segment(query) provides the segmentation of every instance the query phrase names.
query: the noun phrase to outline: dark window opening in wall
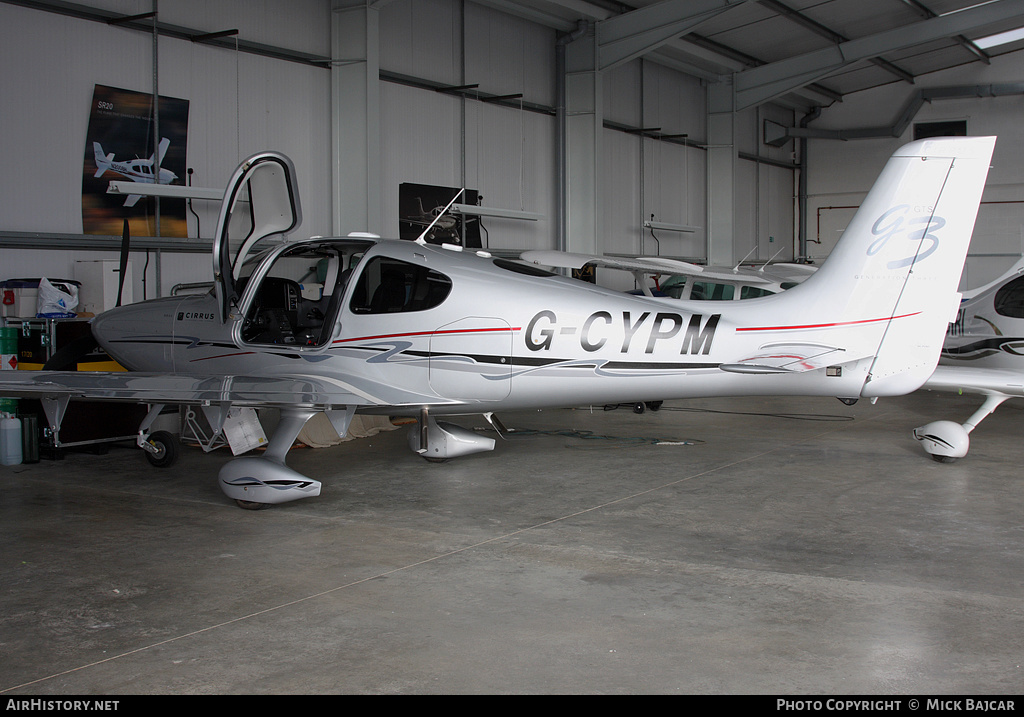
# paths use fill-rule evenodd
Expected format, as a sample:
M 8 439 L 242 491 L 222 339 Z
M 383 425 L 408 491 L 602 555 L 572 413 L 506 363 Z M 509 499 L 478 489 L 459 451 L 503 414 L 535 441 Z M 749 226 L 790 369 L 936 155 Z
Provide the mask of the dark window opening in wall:
M 914 123 L 914 140 L 918 140 L 933 137 L 962 136 L 967 136 L 967 124 L 966 120 L 954 120 L 950 121 L 928 122 Z

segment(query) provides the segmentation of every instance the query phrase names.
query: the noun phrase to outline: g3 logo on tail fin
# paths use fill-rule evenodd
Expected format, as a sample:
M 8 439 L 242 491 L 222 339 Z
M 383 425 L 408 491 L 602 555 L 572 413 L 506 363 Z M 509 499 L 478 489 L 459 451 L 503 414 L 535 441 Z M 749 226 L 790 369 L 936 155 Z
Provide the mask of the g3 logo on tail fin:
M 868 248 L 867 255 L 873 256 L 883 249 L 890 238 L 903 234 L 905 239 L 914 242 L 929 240 L 930 244 L 923 248 L 919 244 L 917 250 L 909 256 L 887 262 L 887 269 L 900 269 L 927 258 L 938 248 L 939 240 L 933 233 L 945 226 L 947 220 L 931 213 L 932 207 L 919 207 L 917 211 L 928 211 L 927 215 L 907 217 L 911 212 L 911 206 L 904 204 L 891 208 L 880 216 L 872 226 L 872 234 L 877 237 Z M 923 228 L 915 230 L 910 227 L 922 224 Z

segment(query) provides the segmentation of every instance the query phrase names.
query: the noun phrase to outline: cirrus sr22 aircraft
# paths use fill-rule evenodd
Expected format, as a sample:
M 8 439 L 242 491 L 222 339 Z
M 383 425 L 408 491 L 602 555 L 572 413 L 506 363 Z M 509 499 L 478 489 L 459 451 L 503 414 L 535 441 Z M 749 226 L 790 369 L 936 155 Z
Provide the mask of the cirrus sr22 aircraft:
M 283 241 L 301 221 L 293 165 L 284 155 L 261 152 L 242 163 L 226 188 L 213 249 L 214 289 L 209 294 L 158 299 L 112 309 L 92 320 L 93 337 L 128 372 L 7 371 L 0 381 L 0 395 L 41 398 L 51 426 L 58 426 L 69 399 L 136 401 L 152 407 L 139 432 L 138 445 L 153 454 L 165 450 L 148 432 L 163 404 L 200 405 L 216 430 L 230 406 L 280 408 L 281 420 L 264 454 L 234 458 L 219 471 L 220 487 L 243 507 L 260 507 L 320 494 L 320 483 L 287 467 L 284 458 L 306 420 L 323 410 L 342 436 L 356 412 L 418 418 L 409 446 L 426 458 L 443 459 L 494 448 L 494 440 L 436 418 L 481 413 L 500 430 L 497 411 L 698 397 L 764 395 L 834 396 L 848 401 L 906 394 L 921 387 L 936 367 L 947 324 L 955 316 L 960 298 L 957 289 L 996 138 L 988 137 L 929 139 L 908 144 L 894 153 L 827 262 L 804 282 L 781 294 L 733 302 L 691 301 L 619 293 L 481 252 L 366 236 Z M 314 296 L 305 295 L 297 281 L 315 269 L 324 288 Z
M 1004 401 L 1016 397 L 1024 397 L 1024 258 L 995 281 L 965 293 L 956 320 L 949 325 L 939 365 L 923 387 L 929 390 L 983 395 L 985 401 L 963 424 L 945 420 L 936 421 L 915 429 L 913 434 L 928 454 L 940 462 L 950 462 L 967 454 L 970 445 L 969 434 Z

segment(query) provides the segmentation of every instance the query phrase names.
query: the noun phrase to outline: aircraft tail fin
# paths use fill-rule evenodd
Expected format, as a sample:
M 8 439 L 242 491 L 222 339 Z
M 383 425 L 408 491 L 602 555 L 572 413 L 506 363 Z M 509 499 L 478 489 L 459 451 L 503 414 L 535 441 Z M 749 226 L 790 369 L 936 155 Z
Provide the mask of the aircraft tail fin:
M 901 395 L 920 388 L 936 367 L 948 323 L 955 317 L 960 297 L 957 291 L 995 143 L 995 137 L 925 139 L 908 144 L 893 154 L 825 264 L 802 284 L 785 292 L 797 324 L 791 329 L 818 329 L 841 330 L 847 355 L 874 357 L 860 395 L 867 397 Z
M 163 137 L 158 146 L 158 154 L 151 155 L 150 159 L 154 164 L 154 171 L 163 161 L 170 143 L 169 138 Z
M 114 158 L 114 153 L 112 153 L 105 155 L 99 142 L 93 142 L 95 163 L 97 168 L 94 177 L 99 178 L 108 169 L 109 169 Z

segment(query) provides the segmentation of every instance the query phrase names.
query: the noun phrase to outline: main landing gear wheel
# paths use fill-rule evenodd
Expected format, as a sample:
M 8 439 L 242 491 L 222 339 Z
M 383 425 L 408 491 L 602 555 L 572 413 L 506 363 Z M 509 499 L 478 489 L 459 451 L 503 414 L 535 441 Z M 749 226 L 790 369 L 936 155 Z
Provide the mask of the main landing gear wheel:
M 655 412 L 661 408 L 663 401 L 659 401 L 643 402 L 638 402 L 633 405 L 633 412 L 639 414 L 643 414 L 647 408 Z
M 237 499 L 234 501 L 242 509 L 254 511 L 262 510 L 268 507 L 271 504 Z
M 145 452 L 147 460 L 154 466 L 162 468 L 170 466 L 176 461 L 178 454 L 178 445 L 176 440 L 170 432 L 164 431 L 157 431 L 150 435 L 148 441 L 158 449 L 156 453 Z

